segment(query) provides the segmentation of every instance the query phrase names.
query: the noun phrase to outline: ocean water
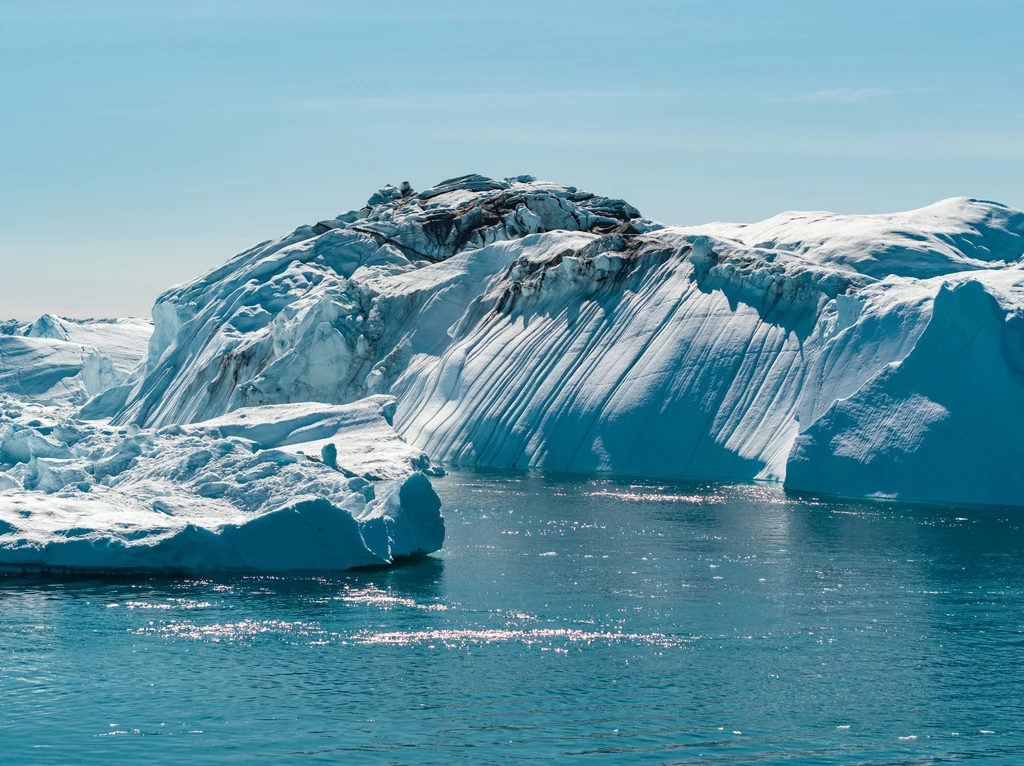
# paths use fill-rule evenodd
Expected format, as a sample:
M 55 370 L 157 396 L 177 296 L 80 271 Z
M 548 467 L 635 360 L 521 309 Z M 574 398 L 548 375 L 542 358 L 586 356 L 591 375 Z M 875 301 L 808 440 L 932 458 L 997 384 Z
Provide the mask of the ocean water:
M 1024 763 L 1024 537 L 1020 510 L 914 505 L 792 496 L 773 486 L 596 479 L 535 474 L 459 472 L 434 482 L 446 505 L 448 539 L 444 552 L 394 568 L 329 576 L 0 580 L 0 762 L 13 764 L 330 763 L 360 764 L 901 763 Z

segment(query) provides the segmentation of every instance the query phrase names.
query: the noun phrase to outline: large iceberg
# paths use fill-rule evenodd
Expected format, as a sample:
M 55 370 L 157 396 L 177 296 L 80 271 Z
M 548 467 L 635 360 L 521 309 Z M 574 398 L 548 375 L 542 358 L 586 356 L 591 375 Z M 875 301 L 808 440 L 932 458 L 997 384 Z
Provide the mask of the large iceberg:
M 294 481 L 361 522 L 363 511 L 345 506 L 349 486 L 335 491 L 323 483 L 357 480 L 360 472 L 407 489 L 409 503 L 434 506 L 427 479 L 408 479 L 434 459 L 444 464 L 778 481 L 793 489 L 862 496 L 1024 505 L 1024 486 L 1015 469 L 1024 457 L 1020 439 L 1024 378 L 1024 213 L 990 202 L 958 197 L 910 212 L 882 215 L 785 213 L 760 223 L 669 226 L 645 218 L 628 203 L 524 176 L 497 180 L 470 174 L 417 193 L 406 184 L 379 189 L 365 206 L 255 246 L 192 282 L 171 289 L 158 298 L 144 362 L 86 391 L 90 398 L 76 413 L 76 428 L 131 431 L 139 449 L 211 451 L 201 440 L 251 440 L 276 455 L 304 443 Z M 231 489 L 215 500 L 255 519 L 271 506 L 238 504 L 232 477 L 246 475 L 252 456 L 209 469 L 218 479 L 160 477 L 197 509 L 224 484 Z M 353 452 L 335 446 L 331 430 L 349 417 L 329 407 L 381 407 L 381 396 L 393 397 L 386 426 L 348 428 L 346 440 L 372 455 L 378 436 L 395 449 L 379 451 L 375 467 L 347 466 Z M 376 544 L 360 526 L 361 544 L 379 560 L 441 544 L 436 534 L 398 534 L 401 502 L 379 517 L 393 522 Z M 86 469 L 31 436 L 13 434 L 9 454 L 31 454 L 42 475 Z M 19 462 L 5 473 L 24 503 L 37 502 L 40 480 Z M 148 482 L 158 463 L 136 459 L 116 483 Z M 221 525 L 180 512 L 188 529 L 229 530 L 246 526 L 239 516 Z M 34 337 L 22 327 L 15 336 L 23 343 Z
M 442 463 L 782 481 L 791 489 L 915 499 L 1024 504 L 1024 484 L 1014 470 L 1024 456 L 1021 409 L 1024 214 L 995 203 L 962 198 L 891 216 L 785 213 L 761 223 L 667 226 L 644 218 L 630 204 L 524 176 L 501 180 L 464 175 L 417 194 L 406 185 L 384 187 L 363 207 L 253 247 L 207 275 L 163 294 L 156 304 L 148 360 L 135 376 L 92 400 L 82 414 L 150 428 L 206 420 L 247 407 L 308 401 L 344 403 L 385 392 L 398 398 L 394 426 L 405 439 Z

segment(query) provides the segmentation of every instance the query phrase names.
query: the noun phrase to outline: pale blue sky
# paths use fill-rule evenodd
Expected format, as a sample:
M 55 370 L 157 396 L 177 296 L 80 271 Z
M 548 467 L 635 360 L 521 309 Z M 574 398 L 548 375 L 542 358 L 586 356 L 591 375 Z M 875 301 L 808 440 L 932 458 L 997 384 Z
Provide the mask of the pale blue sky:
M 410 180 L 417 189 L 467 171 L 499 176 L 525 173 L 627 199 L 651 217 L 674 223 L 759 219 L 790 208 L 869 212 L 909 209 L 954 195 L 978 196 L 1024 208 L 1024 2 L 1004 0 L 846 2 L 525 0 L 518 2 L 318 2 L 314 0 L 193 2 L 0 0 L 0 316 L 146 314 L 158 292 L 220 263 L 247 245 L 362 204 L 380 184 Z

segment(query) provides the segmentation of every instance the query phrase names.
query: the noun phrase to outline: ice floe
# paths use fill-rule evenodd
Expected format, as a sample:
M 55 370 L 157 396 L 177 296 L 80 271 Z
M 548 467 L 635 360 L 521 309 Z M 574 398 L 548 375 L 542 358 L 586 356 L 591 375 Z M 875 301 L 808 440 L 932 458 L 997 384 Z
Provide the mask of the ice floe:
M 398 438 L 388 422 L 394 403 L 389 397 L 379 396 L 342 406 L 309 404 L 246 408 L 208 422 L 150 430 L 123 428 L 67 419 L 50 426 L 31 426 L 4 416 L 0 431 L 0 503 L 0 566 L 35 569 L 321 571 L 391 563 L 398 557 L 440 549 L 445 532 L 439 501 L 423 471 L 434 472 L 427 457 Z

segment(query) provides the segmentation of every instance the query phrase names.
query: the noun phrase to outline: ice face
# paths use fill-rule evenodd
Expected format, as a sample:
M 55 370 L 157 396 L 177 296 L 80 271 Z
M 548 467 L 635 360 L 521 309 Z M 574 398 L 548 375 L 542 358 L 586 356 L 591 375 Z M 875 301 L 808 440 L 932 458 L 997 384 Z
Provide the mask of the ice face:
M 1024 316 L 1020 310 L 1023 284 L 1020 273 L 1000 271 L 943 279 L 932 301 L 930 318 L 909 353 L 900 361 L 882 368 L 848 397 L 837 399 L 797 438 L 788 460 L 786 483 L 791 488 L 844 494 L 940 501 L 1018 505 L 1024 503 L 1020 467 L 1024 458 L 1024 444 L 1019 437 L 1019 426 L 1024 423 Z

